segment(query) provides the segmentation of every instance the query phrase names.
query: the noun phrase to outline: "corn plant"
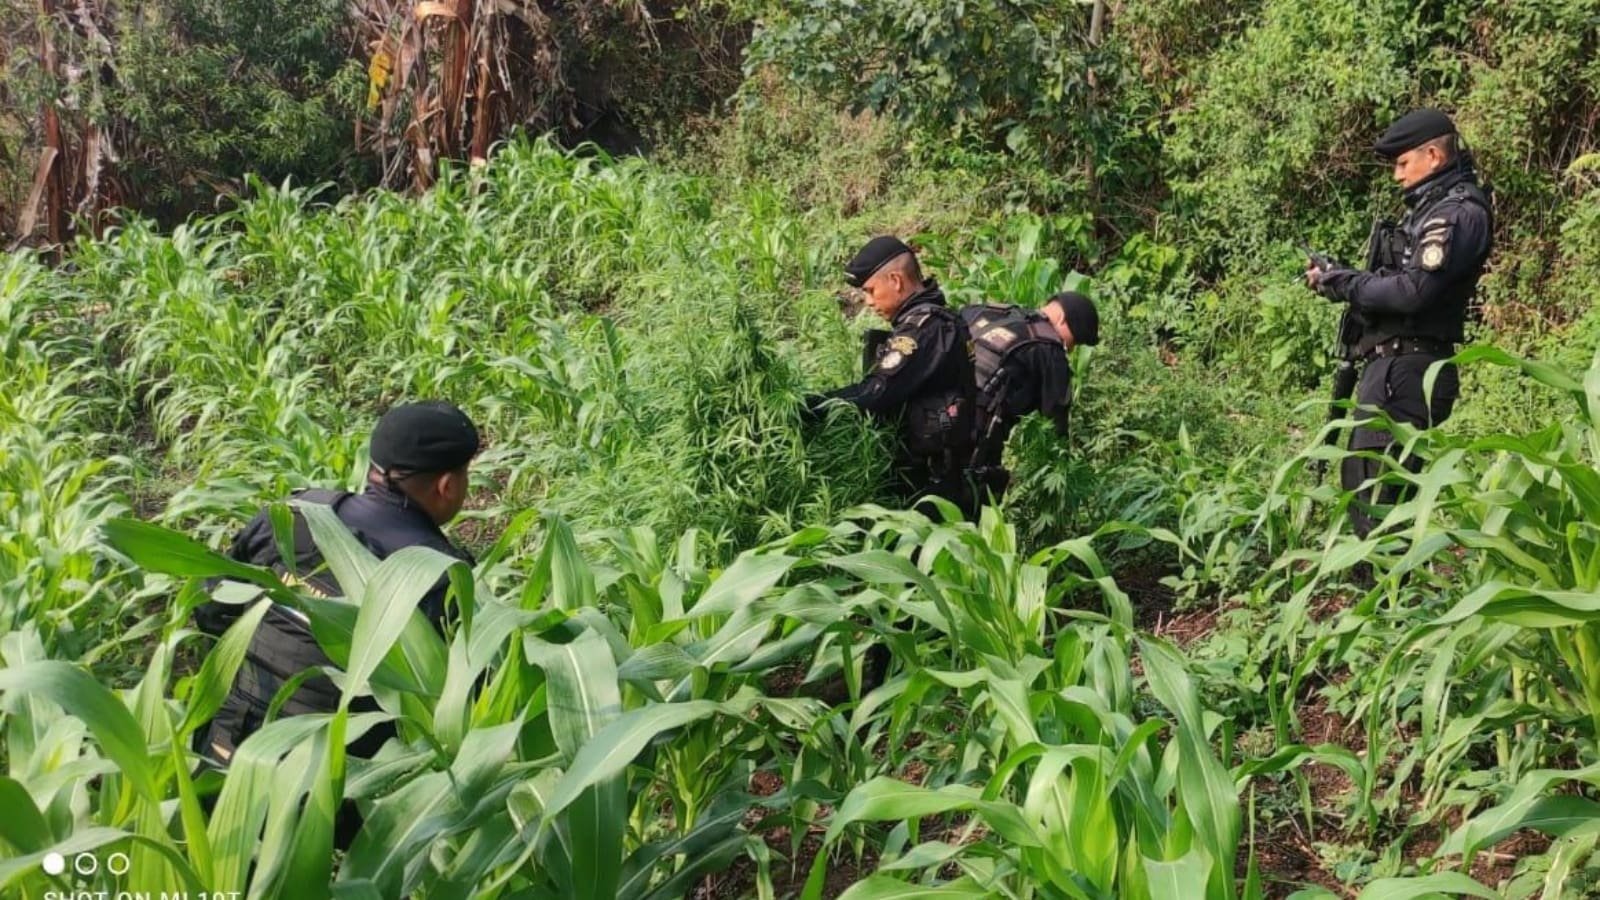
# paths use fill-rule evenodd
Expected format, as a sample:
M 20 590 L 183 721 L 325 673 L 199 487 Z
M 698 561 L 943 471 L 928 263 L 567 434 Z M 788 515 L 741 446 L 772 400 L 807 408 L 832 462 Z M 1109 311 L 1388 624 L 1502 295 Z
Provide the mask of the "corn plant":
M 876 629 L 893 645 L 901 674 L 861 700 L 842 732 L 847 743 L 838 765 L 853 783 L 830 820 L 825 842 L 838 843 L 871 823 L 891 823 L 878 873 L 849 891 L 849 897 L 899 896 L 911 889 L 958 896 L 1198 896 L 1260 896 L 1261 884 L 1254 874 L 1241 886 L 1233 874 L 1243 832 L 1238 794 L 1253 776 L 1291 766 L 1311 754 L 1295 746 L 1269 760 L 1241 763 L 1231 774 L 1213 750 L 1215 719 L 1204 715 L 1190 677 L 1173 649 L 1154 641 L 1136 644 L 1150 693 L 1177 718 L 1175 725 L 1141 718 L 1130 661 L 1135 651 L 1128 602 L 1108 576 L 1087 539 L 1021 557 L 1012 530 L 990 511 L 981 525 L 935 526 L 919 516 L 885 517 L 873 528 L 872 548 L 826 561 L 859 577 L 866 595 L 890 598 Z M 1107 613 L 1075 612 L 1049 624 L 1064 594 L 1089 588 L 1104 601 Z M 884 743 L 887 750 L 876 771 L 849 766 L 851 739 Z M 818 856 L 804 895 L 819 896 L 828 862 Z M 797 769 L 795 776 L 828 781 L 826 766 Z M 899 778 L 912 761 L 923 771 L 918 784 Z M 934 828 L 955 813 L 966 817 L 965 824 Z M 915 624 L 910 634 L 892 624 L 904 617 Z M 1156 738 L 1165 727 L 1175 735 L 1164 747 Z

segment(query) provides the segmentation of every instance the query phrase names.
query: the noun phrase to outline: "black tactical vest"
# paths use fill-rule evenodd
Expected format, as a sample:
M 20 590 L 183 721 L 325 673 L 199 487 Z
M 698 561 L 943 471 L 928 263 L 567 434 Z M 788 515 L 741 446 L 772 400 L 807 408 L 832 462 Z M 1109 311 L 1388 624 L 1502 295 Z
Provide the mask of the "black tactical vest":
M 1448 218 L 1452 207 L 1464 204 L 1476 205 L 1490 216 L 1489 229 L 1492 234 L 1492 207 L 1487 193 L 1477 184 L 1469 167 L 1443 178 L 1429 187 L 1398 223 L 1380 222 L 1374 229 L 1368 251 L 1368 268 L 1378 275 L 1393 275 L 1412 267 L 1424 232 Z M 1464 339 L 1464 326 L 1485 259 L 1477 259 L 1470 276 L 1460 278 L 1448 285 L 1443 293 L 1410 315 L 1388 315 L 1370 312 L 1364 314 L 1364 335 L 1359 348 L 1362 353 L 1392 338 L 1417 338 L 1457 344 Z
M 986 304 L 965 309 L 961 315 L 968 325 L 974 344 L 975 378 L 978 398 L 974 437 L 974 461 L 998 466 L 1004 444 L 1014 423 L 1008 401 L 1015 379 L 1028 376 L 1018 371 L 1016 353 L 1024 347 L 1038 344 L 1063 345 L 1052 324 L 1038 314 L 1015 305 Z
M 1061 346 L 1061 339 L 1048 320 L 1021 307 L 989 304 L 967 310 L 968 325 L 974 345 L 975 378 L 981 415 L 1003 412 L 999 407 L 1004 402 L 1006 383 L 1017 375 L 1009 365 L 1015 352 L 1023 347 L 1041 343 Z

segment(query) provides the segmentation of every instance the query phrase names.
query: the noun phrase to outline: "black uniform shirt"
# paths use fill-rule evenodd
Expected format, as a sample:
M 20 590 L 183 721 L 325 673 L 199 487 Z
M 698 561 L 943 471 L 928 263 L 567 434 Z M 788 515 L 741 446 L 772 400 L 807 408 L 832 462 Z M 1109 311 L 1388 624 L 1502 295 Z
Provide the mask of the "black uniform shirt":
M 452 543 L 432 520 L 430 516 L 400 491 L 381 484 L 369 484 L 363 493 L 349 496 L 337 505 L 336 514 L 357 539 L 381 560 L 406 547 L 426 546 L 472 565 L 473 559 L 470 553 Z M 260 565 L 271 565 L 282 562 L 267 510 L 261 510 L 234 539 L 228 554 L 236 560 Z M 442 628 L 445 596 L 448 590 L 448 578 L 442 578 L 420 601 L 419 608 L 437 628 Z M 296 554 L 302 554 L 306 548 L 296 546 Z
M 1368 324 L 1368 333 L 1380 337 L 1430 338 L 1450 343 L 1462 341 L 1466 311 L 1491 248 L 1492 220 L 1470 166 L 1463 165 L 1441 171 L 1405 193 L 1408 212 L 1398 228 L 1401 246 L 1393 266 L 1380 266 L 1377 272 L 1362 272 L 1344 267 L 1326 272 L 1320 290 L 1329 297 L 1349 302 Z
M 1071 398 L 1071 368 L 1064 349 L 1060 344 L 1032 343 L 1017 349 L 1007 363 L 1007 369 L 1013 369 L 1005 402 L 1005 415 L 1013 422 L 1034 411 L 1053 421 L 1058 434 L 1066 435 Z
M 889 337 L 878 346 L 872 366 L 860 382 L 829 392 L 824 396 L 849 402 L 876 418 L 893 419 L 912 401 L 933 393 L 970 389 L 972 365 L 965 327 L 958 316 L 946 306 L 944 297 L 937 284 L 930 279 L 923 291 L 907 299 L 891 323 L 893 329 Z

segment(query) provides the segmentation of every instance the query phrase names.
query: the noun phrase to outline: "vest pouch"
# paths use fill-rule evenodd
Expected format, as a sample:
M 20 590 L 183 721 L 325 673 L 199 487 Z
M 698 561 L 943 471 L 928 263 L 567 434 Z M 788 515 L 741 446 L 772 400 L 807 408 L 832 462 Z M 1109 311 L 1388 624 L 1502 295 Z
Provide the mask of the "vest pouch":
M 1383 269 L 1398 269 L 1403 266 L 1410 247 L 1410 241 L 1406 231 L 1391 225 L 1388 230 L 1383 245 L 1381 263 Z
M 906 447 L 913 457 L 942 460 L 947 453 L 955 453 L 960 461 L 965 462 L 965 452 L 971 447 L 973 424 L 970 403 L 958 392 L 946 392 L 916 404 L 907 410 L 906 431 Z

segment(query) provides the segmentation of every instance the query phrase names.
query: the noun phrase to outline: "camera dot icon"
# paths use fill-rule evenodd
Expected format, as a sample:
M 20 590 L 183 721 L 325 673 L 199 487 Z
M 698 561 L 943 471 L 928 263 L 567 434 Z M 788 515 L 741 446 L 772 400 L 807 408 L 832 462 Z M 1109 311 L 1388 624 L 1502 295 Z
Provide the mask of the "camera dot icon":
M 54 876 L 64 874 L 66 867 L 66 862 L 65 858 L 62 854 L 55 852 L 51 852 L 46 854 L 42 861 L 42 867 L 44 872 L 49 875 Z

